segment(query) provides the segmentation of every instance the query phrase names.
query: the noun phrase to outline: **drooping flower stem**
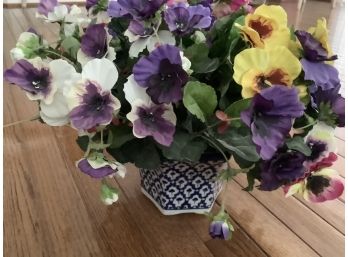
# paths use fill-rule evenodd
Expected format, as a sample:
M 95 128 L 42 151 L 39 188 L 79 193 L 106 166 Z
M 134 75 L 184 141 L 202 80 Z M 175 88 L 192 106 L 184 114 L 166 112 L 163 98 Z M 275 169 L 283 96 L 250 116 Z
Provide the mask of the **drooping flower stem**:
M 38 114 L 30 118 L 14 122 L 4 125 L 3 128 L 9 127 L 20 124 L 31 121 L 39 120 L 40 119 L 40 115 Z
M 210 138 L 209 134 L 205 136 L 203 135 L 198 135 L 207 141 L 214 146 L 216 150 L 217 150 L 221 153 L 225 160 L 229 168 L 230 168 L 229 161 L 229 160 L 226 155 L 220 147 L 212 140 Z

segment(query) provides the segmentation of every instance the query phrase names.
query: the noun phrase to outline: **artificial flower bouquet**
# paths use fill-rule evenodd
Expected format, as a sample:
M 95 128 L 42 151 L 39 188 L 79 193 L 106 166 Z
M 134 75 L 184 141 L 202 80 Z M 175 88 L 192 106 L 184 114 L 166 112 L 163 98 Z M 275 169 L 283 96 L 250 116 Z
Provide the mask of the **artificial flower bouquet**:
M 339 94 L 340 80 L 333 63 L 337 56 L 333 54 L 329 44 L 325 19 L 319 19 L 316 25 L 307 31 L 296 31 L 287 25 L 287 13 L 279 6 L 262 5 L 256 8 L 247 1 L 222 1 L 215 3 L 209 0 L 114 0 L 87 0 L 86 9 L 59 4 L 56 0 L 41 0 L 36 15 L 45 22 L 60 24 L 59 36 L 53 43 L 45 41 L 33 28 L 21 34 L 15 48 L 10 51 L 15 64 L 4 72 L 5 79 L 23 89 L 30 100 L 37 101 L 39 108 L 38 120 L 51 126 L 69 125 L 78 132 L 77 142 L 85 153 L 76 166 L 84 173 L 101 181 L 101 198 L 108 205 L 118 200 L 118 191 L 107 183 L 107 179 L 115 175 L 125 176 L 125 163 L 133 163 L 140 169 L 156 169 L 166 160 L 198 163 L 205 155 L 217 156 L 226 163 L 226 167 L 219 171 L 219 179 L 227 181 L 240 173 L 245 173 L 249 184 L 245 190 L 253 190 L 254 186 L 259 190 L 270 191 L 282 188 L 287 196 L 298 194 L 308 201 L 321 202 L 339 197 L 343 193 L 344 183 L 336 171 L 329 167 L 337 160 L 334 132 L 335 127 L 344 127 L 344 98 Z M 210 233 L 213 237 L 229 239 L 233 228 L 222 205 L 221 211 L 212 217 Z

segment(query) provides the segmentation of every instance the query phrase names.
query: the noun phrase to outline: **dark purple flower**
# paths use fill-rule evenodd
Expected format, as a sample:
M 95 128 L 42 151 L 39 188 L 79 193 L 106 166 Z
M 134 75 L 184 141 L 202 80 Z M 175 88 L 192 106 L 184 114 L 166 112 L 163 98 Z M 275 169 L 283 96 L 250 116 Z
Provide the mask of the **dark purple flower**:
M 169 45 L 161 45 L 151 52 L 148 57 L 143 57 L 134 65 L 133 70 L 135 81 L 142 87 L 147 88 L 146 92 L 147 92 L 153 102 L 157 104 L 160 103 L 166 103 L 177 102 L 183 98 L 182 88 L 186 83 L 188 79 L 188 74 L 182 69 L 182 62 L 179 49 L 177 47 Z
M 309 80 L 314 82 L 312 83 L 310 90 L 311 92 L 315 92 L 318 88 L 322 88 L 323 90 L 327 90 L 339 87 L 340 85 L 340 80 L 339 78 L 337 69 L 330 65 L 323 62 L 311 62 L 304 58 L 302 58 L 301 61 L 302 67 L 304 71 L 305 75 L 305 80 Z
M 296 88 L 290 88 L 280 85 L 275 85 L 263 90 L 254 96 L 250 108 L 241 113 L 241 118 L 244 123 L 251 128 L 253 142 L 255 143 L 262 159 L 267 160 L 271 159 L 274 154 L 277 150 L 284 142 L 285 138 L 288 134 L 292 126 L 292 119 L 303 116 L 304 107 L 302 103 L 300 102 Z
M 305 31 L 296 30 L 295 34 L 302 45 L 304 58 L 312 62 L 318 62 L 335 60 L 337 59 L 337 55 L 336 55 L 329 57 L 328 54 L 327 50 L 323 47 L 319 41 L 314 38 L 311 34 Z
M 183 3 L 178 3 L 177 5 L 170 7 L 166 10 L 164 14 L 164 18 L 168 26 L 170 31 L 178 35 L 182 36 L 191 34 L 195 29 L 205 29 L 210 27 L 212 22 L 211 9 L 202 5 L 188 6 Z
M 209 230 L 210 236 L 213 238 L 218 238 L 226 240 L 230 239 L 232 234 L 229 226 L 227 222 L 218 220 L 216 222 L 215 220 L 211 222 Z
M 261 180 L 260 189 L 266 191 L 270 191 L 275 190 L 281 186 L 285 185 L 289 185 L 291 183 L 304 176 L 305 168 L 303 164 L 306 160 L 306 156 L 299 152 L 284 152 L 280 153 L 276 153 L 271 160 L 266 161 L 261 164 L 261 174 L 260 172 Z
M 38 13 L 43 15 L 47 16 L 50 11 L 51 13 L 58 4 L 58 1 L 56 0 L 40 0 L 40 2 L 38 6 Z
M 105 25 L 103 24 L 93 24 L 95 25 L 90 25 L 86 30 L 85 34 L 82 36 L 81 41 L 81 51 L 89 57 L 97 58 L 99 59 L 104 57 L 107 52 L 108 48 L 107 37 L 107 33 L 105 29 Z
M 99 125 L 107 124 L 111 122 L 113 115 L 115 102 L 110 91 L 102 91 L 100 87 L 89 81 L 85 88 L 86 92 L 82 96 L 79 105 L 72 109 L 69 115 L 72 125 L 76 128 L 82 130 L 87 130 Z
M 324 104 L 329 104 L 333 113 L 337 115 L 337 123 L 338 127 L 345 127 L 345 100 L 338 91 L 339 91 L 340 87 L 336 87 L 328 90 L 323 90 L 320 88 L 314 93 L 312 94 L 312 98 L 313 106 L 317 108 L 323 103 Z
M 133 20 L 132 20 L 129 25 L 127 29 L 135 35 L 136 35 L 144 37 L 148 36 L 153 34 L 154 31 L 153 28 L 149 27 L 151 28 L 145 26 L 144 22 Z
M 117 169 L 113 169 L 110 165 L 106 165 L 102 167 L 98 168 L 93 168 L 87 159 L 81 159 L 77 164 L 78 168 L 84 173 L 94 178 L 99 179 L 109 176 L 117 172 Z
M 117 1 L 112 1 L 109 3 L 108 14 L 112 17 L 119 17 L 127 15 L 125 14 L 130 14 L 134 19 L 139 20 L 144 20 L 154 15 L 166 1 L 167 0 L 119 0 Z
M 23 59 L 18 61 L 9 69 L 5 70 L 4 75 L 5 80 L 13 84 L 15 84 L 27 92 L 33 95 L 42 95 L 43 97 L 48 96 L 52 89 L 51 82 L 51 75 L 48 68 L 43 68 L 39 69 L 35 68 L 33 64 L 26 60 Z
M 98 4 L 99 0 L 86 0 L 86 9 L 88 10 L 94 6 Z

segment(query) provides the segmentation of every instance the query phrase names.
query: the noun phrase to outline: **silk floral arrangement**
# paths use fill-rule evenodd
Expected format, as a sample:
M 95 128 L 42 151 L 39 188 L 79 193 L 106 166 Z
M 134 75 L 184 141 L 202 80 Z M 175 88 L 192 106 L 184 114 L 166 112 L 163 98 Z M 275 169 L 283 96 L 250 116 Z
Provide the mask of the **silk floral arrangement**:
M 108 205 L 118 200 L 118 190 L 107 183 L 107 179 L 116 175 L 123 177 L 126 172 L 125 163 L 133 163 L 140 168 L 155 169 L 164 159 L 198 162 L 204 153 L 218 153 L 227 162 L 227 168 L 220 172 L 219 178 L 227 182 L 240 173 L 245 173 L 249 184 L 245 190 L 250 191 L 255 187 L 264 191 L 283 189 L 286 197 L 296 194 L 311 202 L 322 202 L 338 198 L 344 190 L 344 181 L 331 167 L 337 159 L 334 132 L 335 127 L 344 127 L 344 98 L 339 94 L 340 84 L 339 75 L 332 62 L 338 57 L 333 54 L 329 44 L 325 19 L 319 19 L 316 25 L 307 31 L 295 30 L 287 25 L 287 14 L 280 6 L 262 5 L 254 9 L 247 0 L 223 1 L 214 4 L 211 0 L 151 0 L 87 0 L 85 8 L 60 4 L 55 0 L 41 0 L 37 10 L 37 17 L 48 23 L 57 23 L 60 27 L 58 40 L 50 44 L 32 28 L 21 34 L 10 54 L 15 64 L 4 72 L 5 80 L 22 88 L 30 100 L 38 103 L 39 113 L 37 119 L 50 126 L 69 125 L 78 132 L 77 143 L 86 154 L 76 163 L 81 172 L 101 181 L 101 199 Z M 223 204 L 219 213 L 211 215 L 210 233 L 212 237 L 227 239 L 231 238 L 233 228 Z

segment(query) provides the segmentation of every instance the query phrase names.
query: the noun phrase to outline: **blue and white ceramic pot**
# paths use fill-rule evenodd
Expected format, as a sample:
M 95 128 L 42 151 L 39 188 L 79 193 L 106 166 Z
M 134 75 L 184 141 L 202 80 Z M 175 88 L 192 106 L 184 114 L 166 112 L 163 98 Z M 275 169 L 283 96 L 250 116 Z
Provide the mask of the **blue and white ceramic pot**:
M 222 184 L 217 178 L 218 173 L 224 165 L 224 161 L 220 160 L 214 160 L 210 161 L 205 161 L 197 163 L 184 162 L 180 161 L 164 161 L 158 169 L 140 169 L 141 181 L 141 190 L 155 205 L 164 215 L 171 215 L 185 213 L 204 213 L 209 212 L 222 188 Z

